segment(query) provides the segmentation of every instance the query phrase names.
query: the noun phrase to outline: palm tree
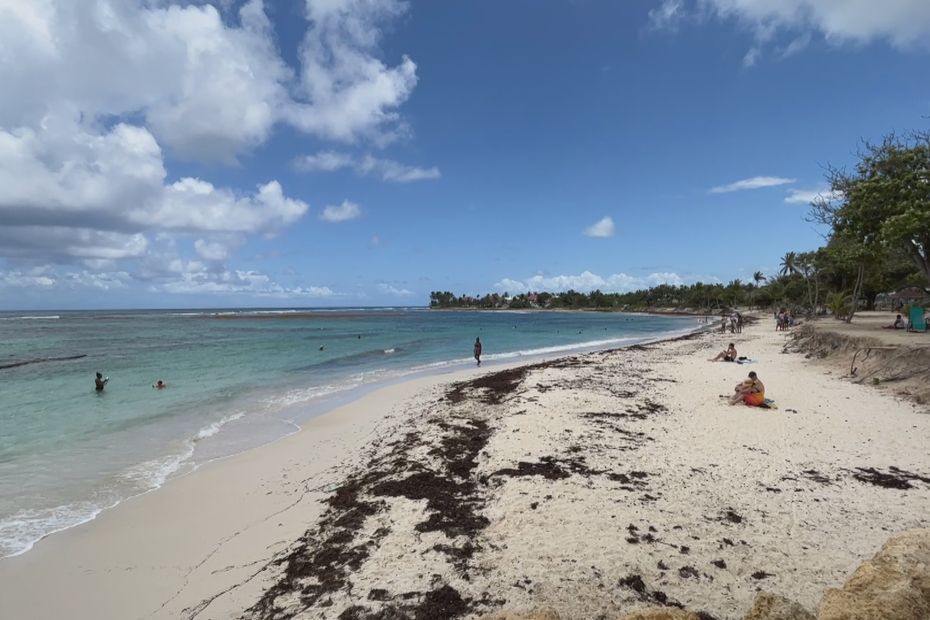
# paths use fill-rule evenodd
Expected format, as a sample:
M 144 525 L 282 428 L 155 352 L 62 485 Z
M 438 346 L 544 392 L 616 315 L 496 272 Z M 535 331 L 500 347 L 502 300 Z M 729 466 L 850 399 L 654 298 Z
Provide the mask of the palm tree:
M 761 282 L 767 279 L 765 275 L 760 271 L 756 271 L 752 277 L 755 283 L 755 288 L 759 288 Z M 750 308 L 752 308 L 754 301 L 755 296 L 755 292 L 750 284 Z
M 782 258 L 780 275 L 785 276 L 794 274 L 798 272 L 797 257 L 797 253 L 793 251 L 790 251 Z

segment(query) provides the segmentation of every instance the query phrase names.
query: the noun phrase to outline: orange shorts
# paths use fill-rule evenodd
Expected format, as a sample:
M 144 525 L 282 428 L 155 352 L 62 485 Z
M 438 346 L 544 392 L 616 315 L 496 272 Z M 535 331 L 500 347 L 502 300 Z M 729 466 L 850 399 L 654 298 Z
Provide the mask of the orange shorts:
M 743 397 L 743 401 L 746 405 L 751 406 L 761 406 L 764 402 L 764 393 L 756 393 L 748 394 Z

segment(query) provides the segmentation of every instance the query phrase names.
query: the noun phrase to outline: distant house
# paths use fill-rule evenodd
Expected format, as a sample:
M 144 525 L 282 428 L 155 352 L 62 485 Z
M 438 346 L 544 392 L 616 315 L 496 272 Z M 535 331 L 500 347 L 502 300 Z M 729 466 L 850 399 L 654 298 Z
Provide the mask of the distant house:
M 908 287 L 894 292 L 881 294 L 876 297 L 876 308 L 886 310 L 896 310 L 905 305 L 909 304 L 922 303 L 930 297 L 927 292 L 917 287 Z

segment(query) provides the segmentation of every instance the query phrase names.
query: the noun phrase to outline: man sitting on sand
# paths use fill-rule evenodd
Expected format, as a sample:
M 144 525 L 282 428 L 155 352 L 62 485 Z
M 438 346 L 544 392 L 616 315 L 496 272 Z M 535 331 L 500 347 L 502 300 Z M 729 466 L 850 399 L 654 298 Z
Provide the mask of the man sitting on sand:
M 890 325 L 883 326 L 883 328 L 888 329 L 904 329 L 906 326 L 905 322 L 903 319 L 901 314 L 897 314 L 895 321 Z
M 737 357 L 737 351 L 735 347 L 734 343 L 731 342 L 726 350 L 722 351 L 714 358 L 707 360 L 714 362 L 722 359 L 724 361 L 731 362 L 736 361 Z
M 748 406 L 761 406 L 764 402 L 764 385 L 758 378 L 756 373 L 753 371 L 748 374 L 748 379 L 735 386 L 734 394 L 729 400 L 729 405 L 735 405 L 741 401 Z

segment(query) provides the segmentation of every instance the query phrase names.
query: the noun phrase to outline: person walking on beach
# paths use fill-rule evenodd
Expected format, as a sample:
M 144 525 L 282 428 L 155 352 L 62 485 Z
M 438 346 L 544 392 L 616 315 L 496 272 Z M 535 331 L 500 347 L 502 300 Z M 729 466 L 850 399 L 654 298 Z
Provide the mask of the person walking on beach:
M 108 377 L 103 377 L 102 373 L 98 372 L 97 371 L 95 381 L 95 390 L 98 392 L 103 392 L 104 388 L 108 381 Z
M 474 354 L 474 359 L 475 357 L 478 367 L 481 363 L 480 357 L 482 352 L 482 345 L 480 341 L 480 338 L 476 337 L 476 339 L 473 350 Z

